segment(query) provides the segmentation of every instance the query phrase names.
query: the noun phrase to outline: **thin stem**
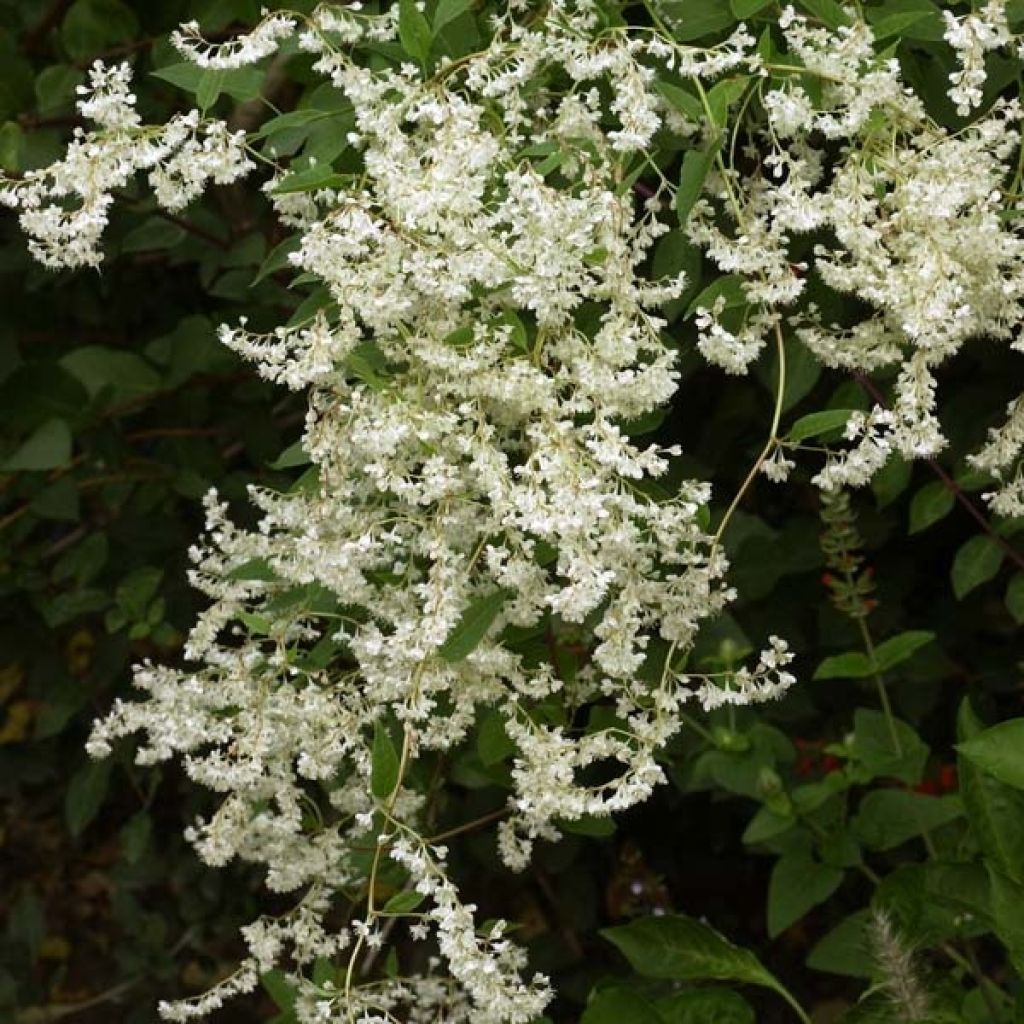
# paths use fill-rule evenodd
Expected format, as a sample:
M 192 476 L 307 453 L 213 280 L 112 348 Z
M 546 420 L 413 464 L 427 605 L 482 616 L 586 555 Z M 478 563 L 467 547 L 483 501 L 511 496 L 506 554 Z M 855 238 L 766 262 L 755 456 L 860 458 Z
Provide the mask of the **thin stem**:
M 722 519 L 713 539 L 711 549 L 712 553 L 716 550 L 735 511 L 767 459 L 779 443 L 778 431 L 781 419 L 783 399 L 786 380 L 786 362 L 784 341 L 780 325 L 775 323 L 774 331 L 779 368 L 773 415 L 768 440 L 731 502 Z
M 873 676 L 880 701 L 895 752 L 900 758 L 903 752 L 895 725 L 895 720 L 884 679 L 877 667 L 876 649 L 866 622 L 863 616 L 857 615 L 856 620 L 866 653 L 872 666 Z M 852 579 L 847 572 L 848 580 L 852 588 Z

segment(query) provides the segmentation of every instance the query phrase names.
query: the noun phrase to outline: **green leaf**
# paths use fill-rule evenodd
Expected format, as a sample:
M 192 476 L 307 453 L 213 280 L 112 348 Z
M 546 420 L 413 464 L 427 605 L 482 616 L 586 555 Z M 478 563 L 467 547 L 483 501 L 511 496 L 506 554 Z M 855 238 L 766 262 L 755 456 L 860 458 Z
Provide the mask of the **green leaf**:
M 14 121 L 8 121 L 0 127 L 0 168 L 8 172 L 16 173 L 22 169 L 23 163 L 24 134 L 19 124 Z
M 730 0 L 730 7 L 734 16 L 738 19 L 742 20 L 750 17 L 771 4 L 774 0 Z
M 688 319 L 699 308 L 712 309 L 720 296 L 724 298 L 725 302 L 723 309 L 737 308 L 746 305 L 747 300 L 742 287 L 742 277 L 730 274 L 719 276 L 696 296 L 687 309 L 685 314 Z
M 55 64 L 44 68 L 35 80 L 35 91 L 39 113 L 52 114 L 60 110 L 72 108 L 76 98 L 76 87 L 84 80 L 84 74 L 80 69 L 64 64 Z
M 798 0 L 800 6 L 831 29 L 836 29 L 850 24 L 850 18 L 836 0 Z
M 204 69 L 186 61 L 152 71 L 153 76 L 194 95 L 199 106 L 205 109 L 213 104 L 222 93 L 240 102 L 258 99 L 263 88 L 264 72 L 254 67 L 220 70 Z
M 126 253 L 150 251 L 170 248 L 187 238 L 187 232 L 179 225 L 158 216 L 153 216 L 126 234 L 121 243 L 121 252 Z
M 901 633 L 884 641 L 875 648 L 875 664 L 879 672 L 885 672 L 909 659 L 917 651 L 932 642 L 935 638 L 935 634 L 929 631 L 917 630 L 909 630 Z
M 53 418 L 43 423 L 0 465 L 0 471 L 7 472 L 48 470 L 64 466 L 70 461 L 72 450 L 72 434 L 65 420 Z
M 283 1011 L 293 1011 L 297 997 L 297 992 L 293 984 L 282 970 L 274 969 L 260 976 L 260 982 L 277 1008 Z
M 72 777 L 65 795 L 65 819 L 68 829 L 72 836 L 77 837 L 96 816 L 107 794 L 111 770 L 111 762 L 107 760 L 89 762 Z
M 462 661 L 477 647 L 496 618 L 508 597 L 507 591 L 499 590 L 473 600 L 443 644 L 438 649 L 438 656 L 452 664 Z
M 853 757 L 875 776 L 896 778 L 910 785 L 916 785 L 921 779 L 929 750 L 911 726 L 895 717 L 888 721 L 886 714 L 870 709 L 856 709 L 854 718 Z
M 882 509 L 893 503 L 905 490 L 909 485 L 912 475 L 912 467 L 910 462 L 898 456 L 890 458 L 883 467 L 873 478 L 871 482 L 871 488 L 877 499 L 878 507 Z
M 860 978 L 871 978 L 875 972 L 875 963 L 871 954 L 866 930 L 871 911 L 861 910 L 847 917 L 826 934 L 812 949 L 806 960 L 807 966 L 818 971 Z
M 61 40 L 68 52 L 76 61 L 85 62 L 117 43 L 127 42 L 136 36 L 139 29 L 138 20 L 130 7 L 118 0 L 76 0 L 64 18 L 61 27 Z
M 753 953 L 735 945 L 712 928 L 694 919 L 679 914 L 640 919 L 625 925 L 600 930 L 601 935 L 617 947 L 637 972 L 647 977 L 681 981 L 701 981 L 710 980 L 743 982 L 782 991 L 780 983 L 763 966 Z
M 1020 912 L 1024 904 L 1024 885 L 1009 878 L 992 865 L 987 864 L 990 886 L 991 910 L 996 934 L 1007 948 L 1012 964 L 1019 975 L 1024 973 L 1024 915 Z
M 387 728 L 379 721 L 374 724 L 374 733 L 371 752 L 371 790 L 376 799 L 383 800 L 389 798 L 399 784 L 400 759 Z
M 414 890 L 404 890 L 395 894 L 388 899 L 383 908 L 383 913 L 394 914 L 405 914 L 411 912 L 421 905 L 425 898 L 424 894 Z
M 958 758 L 957 770 L 960 792 L 967 814 L 971 830 L 985 858 L 1004 874 L 1016 881 L 1024 883 L 1024 792 L 999 781 L 961 754 Z M 965 742 L 981 734 L 985 727 L 975 714 L 968 699 L 964 697 L 958 713 L 958 737 Z
M 276 470 L 283 470 L 311 464 L 310 456 L 303 447 L 301 440 L 290 445 L 272 462 L 268 463 L 269 468 Z
M 472 9 L 474 0 L 440 0 L 433 15 L 433 35 L 438 35 L 446 25 Z
M 926 836 L 933 830 L 955 820 L 963 815 L 963 806 L 958 797 L 952 795 L 937 797 L 900 789 L 878 789 L 870 792 L 862 799 L 852 825 L 855 835 L 864 845 L 877 850 L 892 849 L 915 837 Z
M 509 738 L 505 728 L 504 717 L 497 710 L 489 710 L 482 716 L 477 734 L 477 752 L 482 763 L 486 766 L 491 766 L 499 763 L 512 754 L 516 749 L 514 744 Z
M 87 346 L 74 350 L 60 360 L 61 365 L 72 373 L 84 385 L 90 396 L 95 396 L 105 388 L 124 394 L 142 394 L 158 390 L 161 384 L 160 377 L 156 370 L 142 357 L 133 352 L 101 346 Z
M 290 173 L 277 184 L 272 190 L 274 194 L 286 194 L 315 191 L 326 188 L 338 188 L 344 186 L 348 179 L 343 175 L 334 172 L 329 163 L 315 165 L 300 171 Z
M 298 250 L 301 238 L 297 235 L 292 235 L 274 247 L 268 254 L 261 265 L 257 274 L 251 284 L 255 285 L 271 275 L 285 269 L 293 269 L 293 265 L 289 258 L 292 253 Z
M 816 669 L 812 678 L 816 680 L 841 678 L 854 679 L 870 677 L 873 673 L 872 662 L 864 652 L 854 651 L 829 657 L 823 660 Z
M 430 25 L 423 13 L 417 7 L 416 0 L 399 0 L 399 17 L 398 26 L 399 40 L 405 52 L 422 66 L 426 65 L 430 53 L 433 37 Z
M 768 806 L 762 806 L 751 820 L 742 836 L 742 841 L 746 844 L 751 845 L 765 842 L 784 833 L 794 826 L 795 818 L 790 814 L 782 814 Z
M 699 123 L 703 121 L 706 113 L 700 99 L 688 90 L 672 84 L 656 80 L 654 87 L 673 107 L 692 121 Z
M 1005 594 L 1004 602 L 1012 618 L 1019 624 L 1024 624 L 1024 572 L 1018 572 L 1012 577 Z
M 713 128 L 720 133 L 727 127 L 729 110 L 743 95 L 751 79 L 750 76 L 740 76 L 733 78 L 727 78 L 719 82 L 707 92 L 707 101 Z
M 137 864 L 142 857 L 151 840 L 153 820 L 146 811 L 139 811 L 121 828 L 119 835 L 121 856 L 128 864 Z
M 794 442 L 798 442 L 814 437 L 842 430 L 853 411 L 848 409 L 829 409 L 803 416 L 791 427 L 787 435 L 788 439 Z
M 841 869 L 815 862 L 806 853 L 784 854 L 775 864 L 769 882 L 767 909 L 767 924 L 769 936 L 774 938 L 804 916 L 809 910 L 828 899 L 842 883 L 844 873 Z
M 876 39 L 885 39 L 897 34 L 903 39 L 939 41 L 943 39 L 945 28 L 940 9 L 930 0 L 886 0 L 880 6 L 866 8 L 865 13 Z
M 910 11 L 897 13 L 875 20 L 872 24 L 872 30 L 876 41 L 881 41 L 890 37 L 903 34 L 906 29 L 928 16 L 928 11 Z
M 133 571 L 121 581 L 115 592 L 115 600 L 122 610 L 133 619 L 143 616 L 146 607 L 156 593 L 164 573 L 162 569 L 152 566 L 146 566 Z
M 752 1007 L 737 993 L 725 988 L 697 988 L 671 995 L 658 1000 L 655 1005 L 663 1024 L 756 1024 Z
M 813 679 L 847 678 L 851 679 L 866 678 L 883 673 L 906 661 L 918 650 L 935 639 L 935 634 L 927 631 L 906 631 L 883 642 L 876 648 L 874 663 L 864 652 L 849 652 L 824 659 L 814 673 Z
M 671 29 L 674 37 L 681 42 L 690 42 L 704 36 L 720 32 L 733 26 L 737 20 L 725 0 L 662 0 L 657 7 Z
M 908 533 L 913 534 L 923 531 L 946 516 L 952 509 L 955 499 L 952 491 L 940 481 L 932 481 L 920 488 L 914 495 L 910 503 Z
M 999 570 L 1003 557 L 1003 550 L 995 540 L 986 535 L 979 535 L 972 538 L 962 545 L 955 555 L 951 572 L 952 585 L 956 598 L 961 599 L 978 586 L 993 578 Z
M 679 183 L 675 198 L 675 208 L 680 225 L 685 225 L 692 209 L 700 196 L 708 174 L 722 145 L 723 136 L 718 135 L 700 149 L 693 149 L 686 152 L 683 158 Z
M 1018 789 L 1024 789 L 1024 718 L 1015 718 L 995 725 L 958 744 L 956 748 L 962 756 L 1000 781 Z
M 580 1024 L 665 1024 L 663 1019 L 653 1004 L 641 992 L 623 987 L 616 986 L 601 990 L 591 995 L 580 1019 Z

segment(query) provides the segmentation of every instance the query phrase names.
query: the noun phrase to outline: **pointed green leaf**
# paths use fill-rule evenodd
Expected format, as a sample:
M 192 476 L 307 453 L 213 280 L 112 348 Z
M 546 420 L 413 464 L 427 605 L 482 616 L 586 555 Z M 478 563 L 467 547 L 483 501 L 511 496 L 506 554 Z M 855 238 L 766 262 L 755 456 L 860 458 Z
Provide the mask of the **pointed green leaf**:
M 675 208 L 680 225 L 685 225 L 691 211 L 701 194 L 706 179 L 714 163 L 716 157 L 722 145 L 723 137 L 719 134 L 702 148 L 687 151 L 683 158 L 679 183 L 675 198 Z
M 399 783 L 400 759 L 387 728 L 379 721 L 374 724 L 374 733 L 371 751 L 371 791 L 377 799 L 384 800 L 392 795 Z
M 952 566 L 951 575 L 954 592 L 957 598 L 961 599 L 978 586 L 993 578 L 999 570 L 1003 557 L 1003 550 L 995 540 L 986 535 L 978 535 L 967 541 L 957 552 Z
M 72 436 L 66 421 L 54 418 L 47 421 L 37 428 L 18 449 L 16 449 L 0 467 L 0 471 L 6 472 L 47 470 L 61 467 L 70 461 L 72 450 Z
M 638 973 L 648 977 L 681 981 L 717 980 L 743 982 L 779 990 L 779 983 L 751 952 L 735 945 L 708 925 L 680 914 L 640 919 L 628 924 L 601 930 L 602 936 L 615 945 Z
M 1024 789 L 1024 718 L 1015 718 L 995 725 L 958 744 L 956 748 L 961 755 L 1000 781 L 1019 789 Z
M 499 590 L 474 600 L 465 611 L 459 621 L 438 651 L 439 657 L 451 663 L 456 663 L 465 659 L 479 644 L 498 615 L 508 596 L 505 591 Z
M 923 531 L 946 516 L 952 509 L 954 502 L 954 494 L 940 481 L 932 481 L 922 487 L 915 493 L 910 505 L 908 533 L 913 534 Z
M 841 869 L 815 862 L 805 854 L 782 855 L 774 866 L 769 883 L 767 910 L 767 924 L 769 936 L 774 938 L 804 916 L 810 910 L 830 897 L 843 881 L 844 873 Z
M 788 439 L 797 442 L 810 438 L 842 430 L 852 413 L 850 409 L 830 409 L 806 415 L 797 420 L 788 433 Z
M 425 16 L 418 8 L 415 0 L 399 0 L 399 20 L 398 24 L 399 40 L 406 53 L 421 65 L 425 65 L 430 53 L 433 37 L 430 25 Z
M 914 653 L 930 643 L 935 639 L 935 634 L 929 631 L 917 630 L 903 632 L 879 644 L 875 650 L 875 665 L 878 672 L 885 672 L 911 658 Z

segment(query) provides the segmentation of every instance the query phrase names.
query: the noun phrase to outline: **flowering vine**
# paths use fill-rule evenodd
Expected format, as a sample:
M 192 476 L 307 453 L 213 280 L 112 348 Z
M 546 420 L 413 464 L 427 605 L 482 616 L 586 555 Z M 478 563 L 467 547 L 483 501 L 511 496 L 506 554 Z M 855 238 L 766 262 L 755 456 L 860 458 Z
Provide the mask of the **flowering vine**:
M 786 642 L 772 636 L 755 666 L 712 677 L 686 664 L 699 629 L 731 600 L 721 539 L 734 505 L 711 533 L 707 482 L 679 477 L 679 448 L 642 444 L 638 424 L 677 393 L 679 340 L 668 336 L 662 308 L 684 293 L 686 275 L 651 276 L 651 251 L 674 217 L 724 276 L 694 301 L 695 348 L 728 373 L 745 373 L 768 347 L 783 361 L 790 334 L 830 368 L 895 371 L 894 402 L 847 417 L 848 451 L 830 451 L 815 481 L 826 490 L 865 483 L 892 455 L 931 456 L 944 442 L 936 412 L 936 369 L 973 337 L 1015 341 L 1024 311 L 1021 236 L 1003 215 L 1020 108 L 1000 101 L 956 135 L 935 124 L 861 20 L 827 29 L 786 8 L 778 54 L 740 28 L 712 49 L 681 45 L 654 4 L 645 25 L 629 27 L 594 2 L 515 3 L 504 4 L 479 52 L 429 65 L 429 22 L 413 3 L 379 15 L 325 3 L 309 15 L 271 13 L 248 35 L 214 46 L 190 22 L 172 37 L 175 46 L 200 68 L 226 72 L 296 47 L 345 99 L 346 156 L 338 168 L 274 169 L 263 187 L 281 222 L 297 231 L 290 265 L 318 289 L 284 326 L 224 325 L 219 337 L 269 379 L 310 396 L 301 446 L 311 467 L 290 492 L 253 488 L 259 526 L 242 530 L 213 493 L 191 580 L 212 600 L 187 639 L 187 667 L 137 666 L 141 702 L 120 702 L 96 726 L 88 749 L 103 757 L 116 739 L 141 732 L 140 764 L 180 757 L 191 779 L 223 795 L 216 813 L 188 829 L 201 858 L 213 866 L 238 858 L 263 865 L 270 890 L 297 894 L 292 910 L 244 929 L 249 954 L 237 972 L 202 997 L 161 1007 L 171 1021 L 201 1016 L 280 966 L 289 970 L 299 1021 L 435 1021 L 525 1024 L 539 1016 L 552 993 L 499 922 L 483 933 L 446 869 L 447 849 L 425 829 L 429 785 L 419 768 L 426 755 L 462 746 L 484 713 L 495 712 L 511 749 L 511 793 L 497 842 L 506 865 L 525 868 L 537 839 L 556 840 L 565 824 L 639 804 L 665 777 L 658 759 L 690 700 L 707 709 L 774 698 L 794 683 Z M 113 192 L 145 170 L 161 207 L 178 211 L 205 188 L 250 174 L 261 159 L 242 133 L 193 109 L 156 128 L 140 123 L 126 66 L 95 65 L 78 108 L 95 128 L 79 131 L 62 161 L 0 184 L 0 201 L 17 210 L 34 255 L 48 266 L 95 266 Z M 949 20 L 948 39 L 962 61 L 949 93 L 964 113 L 980 106 L 984 51 L 1013 43 L 995 2 L 980 16 Z M 1021 401 L 974 461 L 1003 483 L 990 499 L 996 512 L 1020 514 Z M 381 977 L 366 969 L 398 920 L 429 952 Z M 856 323 L 833 324 L 806 295 L 812 277 L 834 292 L 857 295 L 868 312 Z M 794 466 L 780 428 L 782 371 L 770 438 L 755 468 L 781 481 Z M 756 104 L 747 171 L 736 157 L 732 110 Z M 569 671 L 552 652 L 571 633 L 586 636 L 585 658 Z M 681 185 L 670 184 L 655 158 L 685 150 Z M 400 44 L 407 58 L 385 65 L 365 59 L 370 48 Z M 308 967 L 322 957 L 342 964 L 333 980 L 315 982 Z M 336 910 L 355 895 L 356 915 L 339 925 Z M 383 900 L 383 876 L 397 880 L 397 893 Z M 638 197 L 641 174 L 658 181 Z

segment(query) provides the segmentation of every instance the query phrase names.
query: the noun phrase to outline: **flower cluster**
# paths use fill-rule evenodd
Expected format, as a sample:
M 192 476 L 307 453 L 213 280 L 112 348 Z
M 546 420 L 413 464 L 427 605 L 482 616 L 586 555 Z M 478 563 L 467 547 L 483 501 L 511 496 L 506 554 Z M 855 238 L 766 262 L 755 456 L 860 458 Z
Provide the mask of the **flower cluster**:
M 158 202 L 167 211 L 179 211 L 203 192 L 209 183 L 228 184 L 247 174 L 255 166 L 246 154 L 244 132 L 231 132 L 225 122 L 201 118 L 198 110 L 176 115 L 160 127 L 143 126 L 135 109 L 136 97 L 130 92 L 131 74 L 127 63 L 109 68 L 98 62 L 90 69 L 88 86 L 79 86 L 78 112 L 97 126 L 91 131 L 79 128 L 63 159 L 44 168 L 27 172 L 21 179 L 0 179 L 0 203 L 20 212 L 20 225 L 28 236 L 31 254 L 50 268 L 96 266 L 101 261 L 100 242 L 116 190 L 125 186 L 138 171 L 147 171 Z

